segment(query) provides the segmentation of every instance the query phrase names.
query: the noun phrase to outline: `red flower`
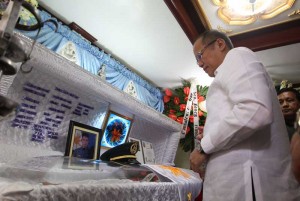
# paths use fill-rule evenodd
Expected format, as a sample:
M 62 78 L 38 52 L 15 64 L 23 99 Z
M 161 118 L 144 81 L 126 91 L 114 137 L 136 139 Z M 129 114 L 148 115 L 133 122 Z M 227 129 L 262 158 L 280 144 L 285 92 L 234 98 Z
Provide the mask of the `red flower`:
M 163 92 L 163 96 L 164 108 L 164 114 L 173 120 L 183 125 L 184 119 L 184 111 L 186 110 L 187 104 L 191 90 L 190 86 L 188 82 L 184 82 L 182 86 L 173 90 L 170 88 L 165 88 Z M 194 130 L 193 128 L 195 121 L 193 113 L 193 104 L 187 117 L 189 122 L 186 126 L 186 137 L 180 140 L 180 144 L 185 151 L 189 151 L 192 146 L 191 137 L 194 137 Z M 197 95 L 199 106 L 201 105 L 201 109 L 205 100 L 206 92 L 209 87 L 200 87 L 197 92 Z M 199 126 L 203 126 L 205 122 L 205 118 L 206 112 L 198 108 Z
M 186 104 L 180 104 L 180 111 L 184 111 L 186 108 Z
M 172 91 L 171 90 L 167 88 L 165 91 L 165 94 L 170 97 L 172 96 Z
M 200 110 L 199 109 L 198 114 L 199 117 L 203 116 L 203 112 Z
M 186 132 L 187 135 L 190 131 L 190 127 L 188 125 Z
M 169 112 L 169 114 L 174 114 L 176 111 L 172 109 L 170 109 Z
M 194 119 L 193 115 L 190 115 L 189 120 L 191 123 L 194 123 Z
M 166 103 L 170 101 L 170 97 L 168 96 L 164 96 L 163 99 L 164 103 Z
M 190 88 L 188 87 L 184 87 L 183 92 L 184 90 L 184 94 L 188 96 L 190 91 Z
M 174 102 L 177 106 L 180 102 L 180 101 L 179 97 L 175 96 L 174 98 Z
M 198 96 L 198 102 L 201 102 L 205 100 L 205 98 L 203 96 L 199 95 Z
M 177 116 L 174 114 L 170 114 L 168 115 L 169 117 L 170 118 L 176 121 L 177 120 Z
M 175 120 L 179 123 L 182 124 L 183 122 L 183 117 L 179 117 Z

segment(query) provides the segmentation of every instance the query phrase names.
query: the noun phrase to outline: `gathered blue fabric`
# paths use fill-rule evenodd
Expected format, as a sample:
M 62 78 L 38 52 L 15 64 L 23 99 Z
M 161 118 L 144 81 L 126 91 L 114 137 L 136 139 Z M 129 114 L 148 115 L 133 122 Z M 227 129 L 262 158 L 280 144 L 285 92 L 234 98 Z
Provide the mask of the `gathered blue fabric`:
M 48 13 L 44 11 L 39 11 L 40 16 L 43 21 L 50 19 L 55 20 L 58 24 L 57 32 L 55 32 L 55 27 L 52 22 L 47 22 L 41 29 L 37 41 L 45 46 L 55 52 L 59 52 L 64 45 L 69 41 L 74 42 L 76 49 L 76 63 L 86 70 L 96 75 L 105 63 L 106 68 L 105 71 L 106 81 L 121 90 L 124 91 L 130 81 L 134 83 L 137 93 L 138 99 L 142 102 L 160 112 L 163 112 L 164 106 L 161 91 L 142 78 L 115 59 L 111 57 L 111 55 L 107 54 L 102 50 L 94 46 L 80 35 L 58 21 Z M 37 31 L 24 31 L 16 30 L 33 39 L 36 37 Z

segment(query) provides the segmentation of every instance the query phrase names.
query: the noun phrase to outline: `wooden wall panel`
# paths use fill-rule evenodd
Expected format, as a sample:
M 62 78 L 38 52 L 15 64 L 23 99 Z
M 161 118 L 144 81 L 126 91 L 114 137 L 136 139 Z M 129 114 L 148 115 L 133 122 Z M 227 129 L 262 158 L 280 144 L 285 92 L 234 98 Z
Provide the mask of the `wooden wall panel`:
M 249 48 L 253 50 L 254 51 L 258 51 L 268 49 L 300 42 L 300 18 L 299 20 L 291 21 L 287 23 L 281 24 L 274 26 L 254 31 L 230 37 L 233 43 L 237 48 L 239 46 L 244 46 Z

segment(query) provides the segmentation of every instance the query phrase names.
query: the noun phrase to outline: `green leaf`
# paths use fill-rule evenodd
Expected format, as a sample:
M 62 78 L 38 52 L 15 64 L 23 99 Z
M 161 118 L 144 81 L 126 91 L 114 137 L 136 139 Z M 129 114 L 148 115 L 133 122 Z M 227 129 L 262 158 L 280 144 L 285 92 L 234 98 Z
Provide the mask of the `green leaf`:
M 174 101 L 174 97 L 179 97 L 180 103 L 181 104 L 185 104 L 185 103 L 184 99 L 186 95 L 184 93 L 184 87 L 190 87 L 191 85 L 189 81 L 182 79 L 182 87 L 178 87 L 173 90 L 172 89 L 173 94 L 169 102 L 164 104 L 165 108 L 164 112 L 162 113 L 168 116 L 170 112 L 170 109 L 175 110 L 175 114 L 177 117 L 181 117 L 184 115 L 184 111 L 180 111 L 180 106 L 175 104 Z M 194 136 L 193 123 L 189 122 L 188 125 L 191 130 L 189 132 L 182 140 L 181 138 L 179 143 L 181 148 L 186 152 L 191 151 L 194 147 Z M 197 90 L 199 95 L 206 97 L 207 92 L 209 87 L 207 86 L 197 86 Z M 203 112 L 203 116 L 199 118 L 199 125 L 202 126 L 204 125 L 207 114 L 206 112 Z M 192 114 L 192 110 L 190 114 L 191 116 Z
M 185 114 L 182 112 L 177 112 L 175 113 L 177 117 L 183 116 Z

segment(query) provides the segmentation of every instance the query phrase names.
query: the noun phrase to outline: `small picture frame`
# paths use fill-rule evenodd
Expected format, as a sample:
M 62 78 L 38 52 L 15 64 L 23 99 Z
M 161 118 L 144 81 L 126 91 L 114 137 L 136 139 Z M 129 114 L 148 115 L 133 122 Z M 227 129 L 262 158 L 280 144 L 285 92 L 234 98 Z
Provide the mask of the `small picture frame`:
M 101 142 L 101 148 L 108 149 L 112 148 L 121 144 L 125 143 L 127 139 L 130 132 L 131 127 L 133 119 L 117 113 L 112 111 L 109 111 L 103 128 L 103 136 Z
M 154 150 L 153 147 L 152 143 L 146 141 L 142 141 L 142 147 L 144 158 L 144 163 L 147 164 L 154 164 L 156 163 Z
M 95 162 L 94 164 L 94 160 L 84 159 L 73 157 L 69 157 L 69 160 L 63 165 L 67 165 L 66 166 L 64 169 L 68 169 L 83 170 L 97 170 L 97 166 Z M 65 160 L 67 159 L 65 158 L 64 158 Z
M 137 160 L 139 162 L 142 164 L 144 164 L 143 150 L 142 147 L 141 140 L 131 137 L 128 137 L 128 142 L 137 142 L 139 146 L 139 148 L 136 154 Z
M 66 145 L 65 156 L 75 157 L 85 159 L 93 159 L 95 160 L 99 158 L 100 151 L 99 142 L 102 136 L 102 130 L 94 127 L 77 122 L 71 120 L 69 125 L 69 129 L 67 141 Z

